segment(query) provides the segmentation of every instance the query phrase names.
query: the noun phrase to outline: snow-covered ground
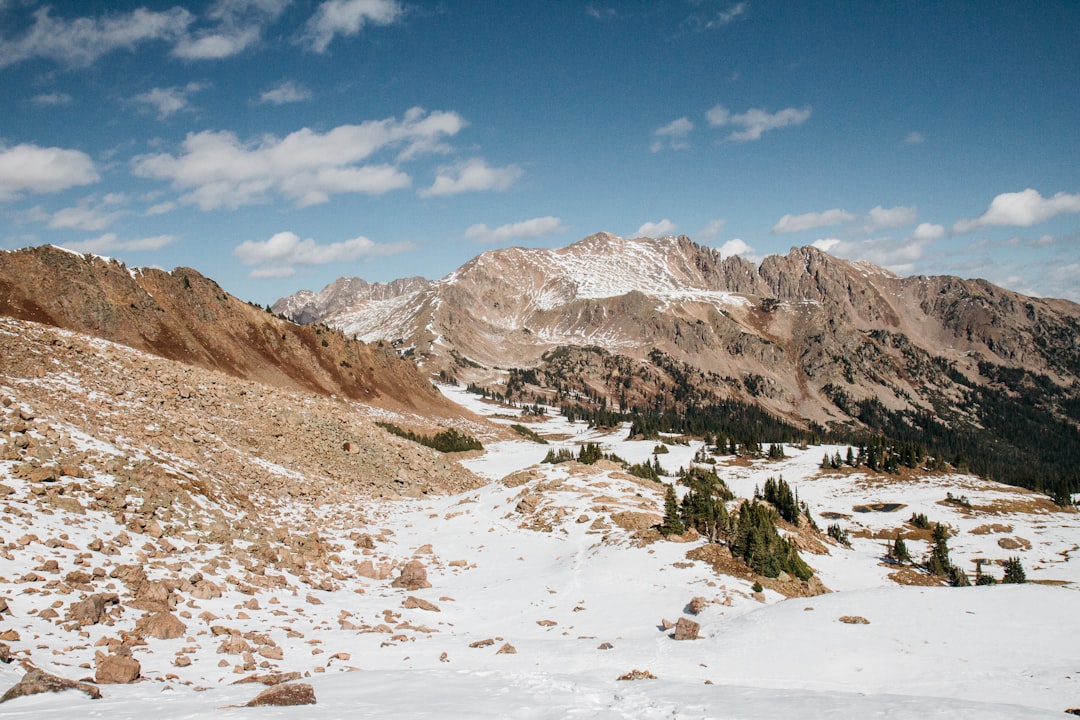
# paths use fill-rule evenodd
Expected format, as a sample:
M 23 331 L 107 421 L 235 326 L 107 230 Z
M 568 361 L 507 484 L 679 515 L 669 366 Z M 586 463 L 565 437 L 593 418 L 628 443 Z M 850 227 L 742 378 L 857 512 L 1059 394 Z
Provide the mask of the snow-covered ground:
M 698 543 L 640 542 L 618 519 L 663 511 L 661 486 L 629 477 L 612 466 L 539 465 L 547 450 L 592 441 L 632 463 L 651 459 L 656 443 L 628 441 L 625 429 L 606 434 L 552 415 L 543 421 L 517 419 L 513 411 L 454 388 L 442 388 L 453 400 L 502 424 L 523 423 L 552 440 L 550 446 L 523 440 L 493 442 L 464 464 L 493 482 L 467 494 L 365 505 L 363 527 L 338 526 L 329 515 L 320 532 L 341 542 L 340 568 L 369 561 L 387 577 L 342 576 L 333 590 L 315 590 L 284 574 L 282 587 L 254 588 L 228 578 L 244 571 L 226 557 L 213 569 L 214 547 L 176 544 L 181 554 L 156 563 L 153 540 L 130 533 L 112 563 L 143 563 L 152 579 L 172 566 L 213 576 L 226 592 L 218 599 L 185 598 L 175 609 L 188 627 L 185 636 L 134 647 L 146 679 L 132 685 L 106 685 L 99 701 L 73 691 L 16 699 L 0 706 L 4 718 L 253 718 L 838 718 L 1054 718 L 1080 704 L 1079 564 L 1071 561 L 1080 546 L 1080 515 L 1055 510 L 1037 496 L 965 476 L 890 478 L 861 472 L 819 470 L 821 457 L 847 448 L 788 448 L 786 460 L 733 463 L 718 457 L 717 471 L 740 497 L 780 475 L 795 487 L 821 527 L 837 521 L 853 536 L 851 548 L 827 543 L 827 554 L 803 554 L 832 594 L 789 599 L 771 591 L 755 597 L 750 581 L 716 574 L 710 566 L 685 558 Z M 29 578 L 53 558 L 66 573 L 95 537 L 117 539 L 125 529 L 103 512 L 32 514 L 22 502 L 32 490 L 9 462 L 0 462 L 0 482 L 11 487 L 0 555 L 0 580 L 11 614 L 0 616 L 0 629 L 18 633 L 11 650 L 49 671 L 73 679 L 92 677 L 97 646 L 132 626 L 140 613 L 127 609 L 114 626 L 93 625 L 73 634 L 41 614 L 48 607 L 61 614 L 81 596 Z M 952 560 L 973 575 L 975 559 L 1022 558 L 1029 584 L 962 588 L 900 586 L 888 577 L 896 568 L 883 563 L 883 545 L 913 512 L 950 525 Z M 299 672 L 314 688 L 318 704 L 295 708 L 241 708 L 262 686 L 239 684 L 238 657 L 218 651 L 228 630 L 270 638 L 282 657 L 257 657 L 260 672 Z M 700 640 L 676 641 L 660 622 L 688 616 L 687 603 L 705 597 Z M 390 586 L 402 563 L 414 557 L 426 566 L 431 588 L 410 591 Z M 701 444 L 670 445 L 659 461 L 671 472 L 688 465 Z M 0 690 L 15 684 L 23 671 L 16 663 L 0 666 Z M 636 668 L 657 678 L 622 682 L 616 678 Z M 374 548 L 349 540 L 358 531 L 375 538 Z M 926 552 L 926 542 L 911 540 L 908 547 L 917 559 Z M 945 501 L 948 493 L 966 497 L 971 509 Z M 410 595 L 437 608 L 404 607 Z M 897 504 L 890 513 L 863 506 Z M 1000 566 L 989 561 L 984 567 L 1000 578 Z M 840 622 L 856 615 L 867 623 Z

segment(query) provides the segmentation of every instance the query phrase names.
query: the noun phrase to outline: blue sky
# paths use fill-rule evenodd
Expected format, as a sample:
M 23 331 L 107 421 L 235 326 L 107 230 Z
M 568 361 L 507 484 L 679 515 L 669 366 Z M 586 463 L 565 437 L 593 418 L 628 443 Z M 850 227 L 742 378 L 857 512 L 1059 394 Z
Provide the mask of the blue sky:
M 318 289 L 341 275 L 380 281 L 411 275 L 439 278 L 483 250 L 512 245 L 559 247 L 601 230 L 625 236 L 685 234 L 701 243 L 753 259 L 812 243 L 841 257 L 869 260 L 898 272 L 982 277 L 1020 292 L 1080 300 L 1080 5 L 1074 0 L 1027 2 L 767 2 L 760 0 L 413 2 L 406 0 L 232 0 L 157 2 L 0 0 L 0 248 L 50 243 L 118 258 L 132 266 L 195 267 L 241 298 L 265 304 L 301 288 Z

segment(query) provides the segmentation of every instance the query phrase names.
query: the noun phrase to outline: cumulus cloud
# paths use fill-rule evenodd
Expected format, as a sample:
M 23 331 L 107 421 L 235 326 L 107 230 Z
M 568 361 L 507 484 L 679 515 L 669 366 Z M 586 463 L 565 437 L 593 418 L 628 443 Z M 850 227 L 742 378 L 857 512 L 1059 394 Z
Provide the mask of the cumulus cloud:
M 503 225 L 493 229 L 484 224 L 474 224 L 465 230 L 465 237 L 478 243 L 500 243 L 515 240 L 536 238 L 565 232 L 569 229 L 561 223 L 560 217 L 546 216 Z
M 91 184 L 99 180 L 99 176 L 90 157 L 81 151 L 50 147 L 42 147 L 31 144 L 21 144 L 10 147 L 0 147 L 0 201 L 10 200 L 18 197 L 24 192 L 46 193 L 57 192 L 73 187 Z
M 52 17 L 50 7 L 46 6 L 35 11 L 33 23 L 21 37 L 0 41 L 0 68 L 37 58 L 42 58 L 73 67 L 87 67 L 104 55 L 117 50 L 133 50 L 141 44 L 159 40 L 172 41 L 182 36 L 194 19 L 190 12 L 178 6 L 159 13 L 141 7 L 126 13 L 112 13 L 94 18 L 82 17 L 71 19 Z
M 837 208 L 819 212 L 811 212 L 798 215 L 785 214 L 773 227 L 772 232 L 776 234 L 794 233 L 817 228 L 837 225 L 851 222 L 856 219 L 854 215 L 842 209 Z
M 666 218 L 656 222 L 647 222 L 641 225 L 635 233 L 635 237 L 657 238 L 674 235 L 678 229 L 678 225 Z
M 801 108 L 786 108 L 771 114 L 764 109 L 752 108 L 741 114 L 732 114 L 722 105 L 716 105 L 705 114 L 709 124 L 714 127 L 722 127 L 731 126 L 736 129 L 726 139 L 737 142 L 758 140 L 764 132 L 775 129 L 803 124 L 810 116 L 812 111 L 811 107 Z
M 146 92 L 133 96 L 132 101 L 141 106 L 155 111 L 159 119 L 163 120 L 182 110 L 190 110 L 189 97 L 195 93 L 207 88 L 206 84 L 192 82 L 183 87 L 153 88 Z
M 358 34 L 366 24 L 381 25 L 389 25 L 398 21 L 404 15 L 404 8 L 395 0 L 327 0 L 320 4 L 315 13 L 308 21 L 300 40 L 316 53 L 324 53 L 337 35 L 350 36 Z
M 409 243 L 377 243 L 363 236 L 335 243 L 321 244 L 310 238 L 302 239 L 294 233 L 287 231 L 276 233 L 266 241 L 246 241 L 234 248 L 233 253 L 246 266 L 256 266 L 249 275 L 256 278 L 285 277 L 292 275 L 297 265 L 317 265 L 355 261 L 367 257 L 385 256 L 402 252 L 411 248 Z
M 706 240 L 714 238 L 726 227 L 727 223 L 726 219 L 711 219 L 703 229 L 699 231 L 697 235 L 701 238 Z
M 913 274 L 928 247 L 945 235 L 945 229 L 941 226 L 923 222 L 906 238 L 896 239 L 889 237 L 883 237 L 860 241 L 848 241 L 832 237 L 815 240 L 812 245 L 821 250 L 842 258 L 858 261 L 866 261 L 899 274 Z
M 172 51 L 174 56 L 190 61 L 224 59 L 241 53 L 259 41 L 265 26 L 278 18 L 290 0 L 218 0 L 207 10 L 206 17 L 213 22 L 212 26 L 184 36 L 176 44 Z
M 755 249 L 740 238 L 735 238 L 725 242 L 719 249 L 722 260 L 732 256 L 745 256 L 747 260 L 755 261 L 758 259 Z
M 690 149 L 690 145 L 687 139 L 694 126 L 692 122 L 686 117 L 681 117 L 653 131 L 653 137 L 650 147 L 650 152 L 655 153 L 665 148 L 676 150 Z
M 74 97 L 69 94 L 65 93 L 47 93 L 34 96 L 31 101 L 36 105 L 45 107 L 71 105 L 74 101 Z
M 285 80 L 273 88 L 265 91 L 260 95 L 259 102 L 265 104 L 281 105 L 291 103 L 302 102 L 311 99 L 312 95 L 311 90 L 304 86 L 289 80 Z
M 523 175 L 524 171 L 516 165 L 510 165 L 503 167 L 491 167 L 482 158 L 473 158 L 457 164 L 439 168 L 434 183 L 429 187 L 419 192 L 422 197 L 453 195 L 468 192 L 493 190 L 498 191 L 507 189 Z
M 1074 194 L 1059 192 L 1050 198 L 1044 198 L 1038 191 L 1029 188 L 1018 192 L 999 194 L 992 200 L 988 208 L 978 219 L 962 219 L 953 225 L 953 233 L 964 233 L 990 226 L 1008 226 L 1029 227 L 1046 221 L 1059 214 L 1080 212 L 1080 193 Z
M 62 243 L 61 247 L 78 252 L 94 254 L 122 251 L 140 252 L 158 250 L 170 244 L 175 241 L 175 236 L 169 235 L 163 235 L 123 240 L 113 233 L 107 233 L 96 238 Z
M 80 199 L 75 206 L 62 209 L 53 214 L 48 223 L 48 227 L 55 229 L 72 229 L 93 232 L 104 230 L 117 220 L 127 213 L 121 208 L 127 199 L 122 193 L 109 193 L 99 200 L 95 197 L 89 197 Z
M 206 131 L 188 134 L 179 154 L 159 153 L 136 156 L 132 162 L 133 173 L 139 176 L 170 181 L 174 188 L 184 192 L 181 201 L 208 210 L 224 207 L 232 208 L 266 201 L 271 195 L 280 194 L 301 206 L 326 202 L 331 195 L 342 193 L 379 194 L 411 185 L 411 177 L 395 165 L 387 163 L 360 164 L 382 151 L 399 150 L 402 156 L 414 157 L 418 148 L 430 148 L 441 139 L 456 134 L 466 123 L 454 112 L 427 112 L 413 107 L 400 119 L 394 118 L 340 126 L 323 133 L 304 128 L 282 138 L 266 136 L 252 142 L 243 142 L 233 133 L 226 131 Z
M 864 224 L 858 231 L 862 233 L 868 233 L 908 226 L 915 223 L 918 217 L 917 208 L 913 206 L 898 206 L 891 208 L 885 208 L 879 205 L 870 210 L 864 219 Z

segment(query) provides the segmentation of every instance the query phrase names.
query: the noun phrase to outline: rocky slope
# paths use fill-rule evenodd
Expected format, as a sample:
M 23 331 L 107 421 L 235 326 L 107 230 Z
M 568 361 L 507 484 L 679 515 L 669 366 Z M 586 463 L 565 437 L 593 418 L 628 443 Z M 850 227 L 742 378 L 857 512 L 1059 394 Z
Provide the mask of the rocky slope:
M 428 415 L 453 417 L 458 413 L 406 362 L 384 345 L 369 346 L 345 337 L 342 333 L 318 326 L 299 326 L 232 297 L 213 281 L 186 267 L 167 272 L 155 269 L 131 269 L 114 260 L 78 254 L 48 246 L 0 253 L 0 315 L 48 324 L 93 335 L 180 362 L 279 387 L 353 399 Z

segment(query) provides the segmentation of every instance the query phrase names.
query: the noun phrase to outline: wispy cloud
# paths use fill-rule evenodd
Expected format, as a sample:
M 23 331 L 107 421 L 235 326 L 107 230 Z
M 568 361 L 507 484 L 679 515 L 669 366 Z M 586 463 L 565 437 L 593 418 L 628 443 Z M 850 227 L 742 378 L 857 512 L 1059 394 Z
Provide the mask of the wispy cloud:
M 1080 193 L 1074 194 L 1059 192 L 1050 198 L 1044 198 L 1038 191 L 1029 188 L 1022 191 L 999 194 L 993 199 L 985 212 L 978 218 L 961 220 L 954 224 L 953 233 L 964 233 L 990 226 L 1006 226 L 1029 227 L 1046 221 L 1059 214 L 1068 213 L 1080 213 Z
M 297 265 L 318 265 L 356 261 L 363 258 L 391 255 L 411 249 L 411 243 L 377 243 L 363 236 L 335 243 L 321 244 L 310 238 L 302 239 L 292 231 L 278 232 L 265 241 L 246 241 L 235 247 L 233 253 L 246 266 L 257 266 L 250 274 L 254 278 L 287 277 L 293 275 Z
M 357 35 L 365 25 L 392 25 L 404 16 L 404 7 L 395 0 L 327 0 L 320 4 L 313 16 L 308 20 L 300 41 L 316 53 L 324 53 L 335 37 Z
M 48 223 L 48 227 L 55 229 L 73 229 L 91 232 L 104 230 L 127 213 L 122 209 L 126 199 L 122 193 L 109 193 L 102 198 L 88 197 L 80 199 L 75 206 L 62 209 L 53 214 Z
M 811 212 L 798 215 L 784 214 L 771 230 L 775 234 L 781 234 L 801 232 L 812 229 L 838 225 L 850 222 L 856 219 L 854 215 L 842 209 L 837 208 L 819 212 Z
M 904 140 L 905 144 L 916 145 L 925 142 L 925 137 L 921 132 L 913 131 L 908 133 Z
M 517 164 L 499 167 L 489 166 L 486 161 L 480 158 L 473 158 L 457 164 L 439 168 L 434 183 L 429 187 L 419 192 L 422 197 L 457 195 L 465 192 L 506 190 L 525 173 Z
M 140 252 L 158 250 L 174 242 L 176 238 L 172 235 L 161 235 L 123 240 L 114 233 L 107 233 L 98 237 L 79 241 L 59 243 L 60 246 L 78 252 L 97 254 L 122 251 Z
M 303 102 L 311 99 L 312 93 L 310 89 L 291 80 L 285 80 L 274 87 L 261 93 L 258 101 L 263 104 L 282 105 L 292 103 Z
M 705 114 L 709 124 L 714 127 L 727 127 L 740 128 L 733 130 L 726 139 L 736 142 L 756 141 L 767 131 L 781 128 L 802 125 L 811 115 L 812 111 L 810 107 L 800 108 L 786 108 L 771 114 L 764 109 L 752 108 L 741 114 L 732 114 L 722 105 L 716 105 Z
M 173 55 L 182 59 L 192 61 L 223 59 L 237 55 L 255 45 L 261 38 L 263 29 L 278 18 L 291 0 L 216 0 L 205 14 L 212 23 L 211 27 L 201 29 L 180 39 L 173 49 Z
M 207 131 L 188 134 L 179 154 L 160 153 L 137 156 L 132 162 L 133 173 L 139 176 L 170 181 L 174 188 L 184 193 L 180 200 L 207 210 L 225 207 L 232 208 L 265 201 L 275 194 L 283 195 L 299 206 L 307 206 L 328 201 L 331 195 L 346 193 L 378 194 L 411 186 L 411 177 L 394 163 L 366 163 L 378 152 L 397 149 L 413 158 L 413 148 L 430 146 L 442 138 L 454 135 L 465 126 L 464 120 L 454 112 L 428 112 L 414 107 L 401 119 L 391 118 L 338 127 L 323 133 L 304 128 L 281 138 L 265 136 L 251 142 L 243 142 L 233 133 L 225 131 Z
M 493 229 L 484 224 L 475 224 L 466 229 L 464 237 L 481 244 L 501 243 L 516 240 L 537 238 L 566 232 L 568 228 L 562 224 L 560 218 L 552 216 L 544 216 L 513 223 L 502 225 Z
M 65 93 L 47 93 L 34 96 L 31 100 L 35 105 L 46 107 L 64 106 L 72 104 L 75 101 L 72 95 Z
M 918 218 L 917 208 L 913 206 L 898 206 L 890 208 L 885 208 L 879 205 L 871 209 L 864 218 L 864 224 L 859 228 L 858 233 L 865 234 L 902 227 L 914 224 Z
M 747 2 L 740 2 L 722 11 L 717 12 L 706 24 L 707 29 L 722 27 L 729 25 L 747 13 Z
M 726 227 L 727 223 L 726 219 L 713 219 L 708 222 L 704 228 L 697 233 L 698 237 L 704 240 L 713 239 Z
M 658 238 L 673 235 L 678 231 L 678 225 L 666 218 L 656 222 L 647 222 L 641 225 L 634 234 L 635 237 Z
M 117 50 L 132 50 L 145 43 L 156 41 L 172 41 L 182 37 L 195 18 L 187 9 L 177 7 L 161 12 L 151 11 L 141 7 L 126 13 L 112 13 L 96 17 L 60 18 L 53 17 L 49 5 L 35 11 L 33 23 L 22 36 L 8 40 L 0 40 L 0 68 L 37 58 L 46 59 L 71 67 L 87 67 L 104 55 Z
M 667 148 L 675 150 L 682 150 L 689 149 L 690 145 L 687 138 L 694 128 L 693 124 L 687 117 L 681 117 L 653 131 L 653 139 L 650 145 L 650 152 L 655 153 Z
M 91 184 L 98 181 L 100 177 L 91 158 L 81 151 L 52 147 L 41 147 L 30 143 L 7 147 L 0 146 L 0 202 L 19 197 L 23 192 L 46 193 L 58 192 L 69 188 Z
M 146 92 L 133 96 L 132 101 L 141 107 L 155 111 L 159 119 L 163 120 L 180 111 L 191 111 L 190 96 L 209 87 L 204 83 L 192 82 L 183 87 L 153 88 Z

